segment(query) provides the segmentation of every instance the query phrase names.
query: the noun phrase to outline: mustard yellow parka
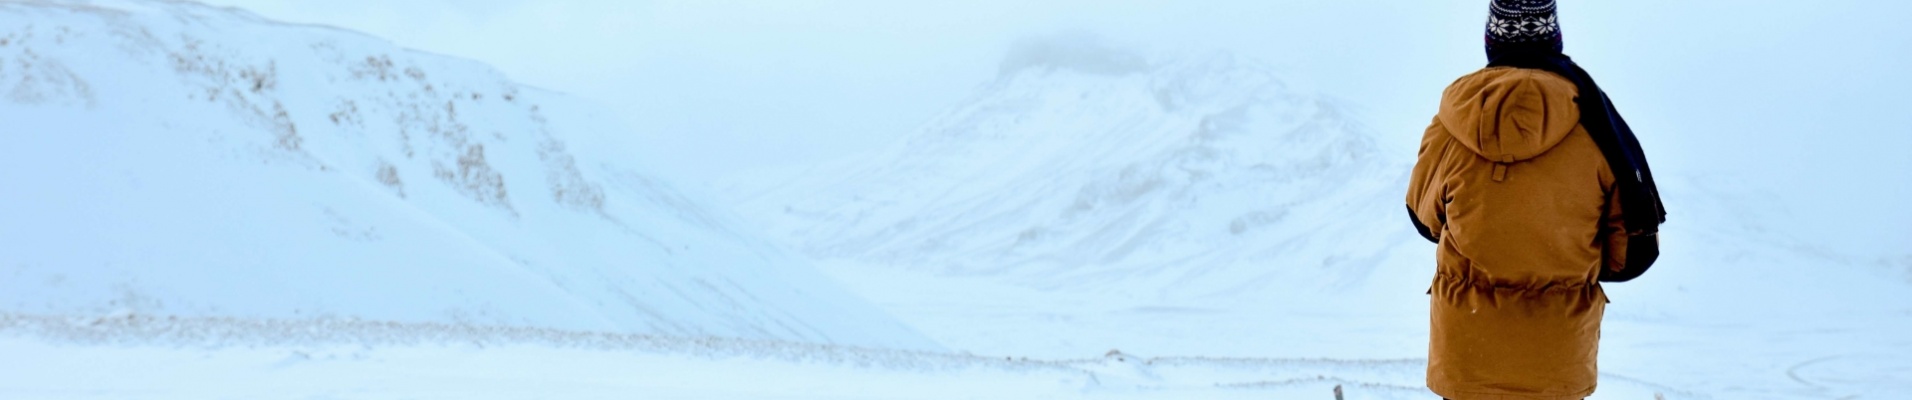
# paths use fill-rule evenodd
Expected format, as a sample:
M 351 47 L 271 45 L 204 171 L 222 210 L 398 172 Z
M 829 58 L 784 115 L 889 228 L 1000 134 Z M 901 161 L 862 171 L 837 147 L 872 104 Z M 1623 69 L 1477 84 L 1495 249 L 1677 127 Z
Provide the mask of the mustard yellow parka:
M 1624 263 L 1626 236 L 1613 175 L 1601 151 L 1579 123 L 1575 84 L 1559 75 L 1541 70 L 1493 67 L 1460 78 L 1445 91 L 1438 115 L 1425 132 L 1406 198 L 1412 217 L 1438 239 L 1437 272 L 1431 290 L 1431 331 L 1427 385 L 1438 394 L 1456 400 L 1511 399 L 1582 399 L 1595 391 L 1598 342 L 1607 297 L 1598 282 L 1600 268 L 1619 269 Z

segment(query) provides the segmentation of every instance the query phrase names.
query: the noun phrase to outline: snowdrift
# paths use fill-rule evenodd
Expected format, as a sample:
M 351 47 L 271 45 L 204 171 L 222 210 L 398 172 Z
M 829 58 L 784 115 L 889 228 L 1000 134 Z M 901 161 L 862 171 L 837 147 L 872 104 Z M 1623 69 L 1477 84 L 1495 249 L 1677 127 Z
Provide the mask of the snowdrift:
M 844 345 L 935 349 L 936 345 L 820 275 L 808 264 L 759 239 L 756 232 L 636 168 L 609 144 L 626 131 L 602 111 L 566 96 L 525 87 L 478 63 L 403 49 L 383 40 L 333 28 L 278 24 L 242 11 L 187 2 L 126 0 L 0 2 L 0 204 L 0 312 L 38 315 L 122 314 L 275 319 L 356 319 L 820 342 Z

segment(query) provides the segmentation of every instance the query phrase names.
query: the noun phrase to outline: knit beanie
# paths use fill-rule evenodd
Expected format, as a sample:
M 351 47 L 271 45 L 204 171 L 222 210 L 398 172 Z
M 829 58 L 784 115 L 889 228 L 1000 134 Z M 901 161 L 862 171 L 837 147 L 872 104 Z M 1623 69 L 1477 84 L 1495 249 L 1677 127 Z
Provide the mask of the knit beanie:
M 1558 53 L 1562 51 L 1562 36 L 1556 12 L 1557 8 L 1555 0 L 1491 0 L 1490 14 L 1487 26 L 1486 42 L 1487 50 L 1490 55 L 1509 52 L 1545 52 Z

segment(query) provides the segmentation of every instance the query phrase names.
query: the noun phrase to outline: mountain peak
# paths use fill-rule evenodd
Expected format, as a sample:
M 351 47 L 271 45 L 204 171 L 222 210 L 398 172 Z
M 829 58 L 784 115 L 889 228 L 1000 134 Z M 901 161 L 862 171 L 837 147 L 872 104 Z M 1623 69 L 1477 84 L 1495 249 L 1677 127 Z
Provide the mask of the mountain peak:
M 743 209 L 813 256 L 956 273 L 999 275 L 1036 286 L 1073 286 L 1119 281 L 1145 275 L 1190 275 L 1173 287 L 1148 289 L 1165 293 L 1198 294 L 1230 290 L 1278 271 L 1262 269 L 1243 280 L 1240 274 L 1206 273 L 1290 258 L 1323 257 L 1314 253 L 1278 254 L 1269 245 L 1290 246 L 1313 237 L 1364 235 L 1396 226 L 1364 223 L 1327 226 L 1294 223 L 1302 213 L 1394 215 L 1386 202 L 1395 171 L 1360 125 L 1348 120 L 1332 100 L 1290 90 L 1266 64 L 1227 53 L 1148 59 L 1076 35 L 1030 42 L 1004 63 L 1010 74 L 981 89 L 972 99 L 938 116 L 886 151 L 833 165 L 745 203 Z

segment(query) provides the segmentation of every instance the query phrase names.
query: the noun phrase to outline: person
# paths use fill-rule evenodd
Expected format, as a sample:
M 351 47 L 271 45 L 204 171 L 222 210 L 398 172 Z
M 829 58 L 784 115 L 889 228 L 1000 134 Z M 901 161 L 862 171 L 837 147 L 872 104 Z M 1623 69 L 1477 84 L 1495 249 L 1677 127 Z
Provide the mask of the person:
M 1444 91 L 1438 114 L 1425 132 L 1407 192 L 1408 215 L 1422 235 L 1436 244 L 1437 272 L 1430 289 L 1431 317 L 1427 387 L 1448 399 L 1581 399 L 1595 392 L 1602 316 L 1609 301 L 1601 283 L 1634 279 L 1658 256 L 1657 228 L 1666 217 L 1639 143 L 1606 96 L 1587 73 L 1564 54 L 1556 3 L 1552 0 L 1492 0 L 1486 38 L 1490 66 L 1460 78 Z

